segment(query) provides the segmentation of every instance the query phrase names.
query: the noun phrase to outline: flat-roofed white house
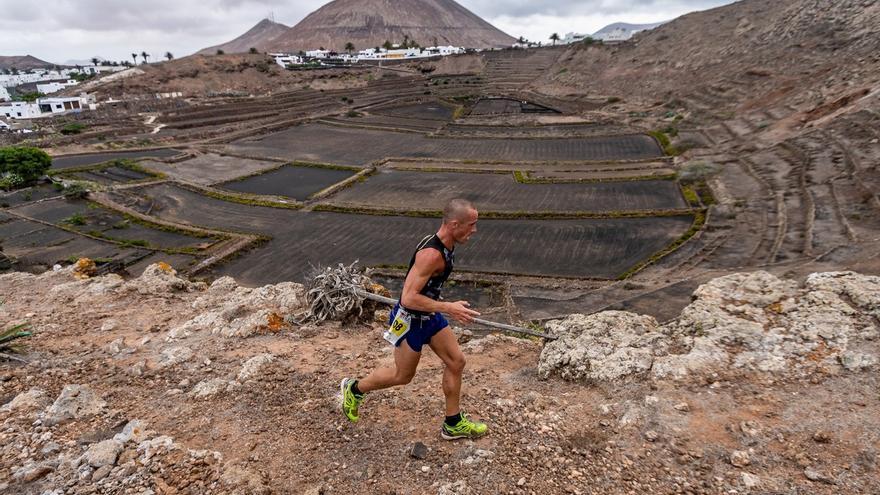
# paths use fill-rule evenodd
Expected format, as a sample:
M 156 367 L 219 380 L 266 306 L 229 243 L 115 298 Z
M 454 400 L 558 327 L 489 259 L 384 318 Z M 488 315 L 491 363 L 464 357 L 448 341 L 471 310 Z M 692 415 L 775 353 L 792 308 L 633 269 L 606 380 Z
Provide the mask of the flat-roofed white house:
M 317 50 L 310 50 L 305 52 L 306 57 L 313 58 L 326 58 L 330 56 L 330 50 L 325 50 L 319 49 Z
M 77 85 L 79 84 L 76 80 L 70 79 L 65 82 L 55 81 L 36 85 L 37 91 L 43 94 L 50 94 L 59 91 L 68 87 Z
M 269 53 L 268 55 L 272 57 L 278 65 L 285 68 L 290 65 L 298 65 L 304 63 L 304 58 L 297 55 L 282 53 Z
M 11 99 L 11 97 L 8 91 L 5 87 L 1 86 L 0 87 L 0 101 L 4 101 L 3 102 L 12 100 Z
M 4 105 L 0 105 L 0 117 L 7 117 L 13 119 L 28 119 L 39 118 L 69 112 L 79 112 L 86 108 L 89 108 L 85 101 L 82 97 L 51 97 L 47 98 L 39 98 L 33 103 L 18 101 L 9 103 Z

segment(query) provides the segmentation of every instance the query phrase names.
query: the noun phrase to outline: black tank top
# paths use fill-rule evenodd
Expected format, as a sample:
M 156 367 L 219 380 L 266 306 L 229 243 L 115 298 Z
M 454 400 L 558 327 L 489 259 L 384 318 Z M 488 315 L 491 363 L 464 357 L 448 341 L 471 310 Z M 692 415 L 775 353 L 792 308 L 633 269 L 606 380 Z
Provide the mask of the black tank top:
M 443 272 L 428 279 L 424 286 L 418 293 L 435 300 L 439 300 L 442 288 L 452 271 L 454 263 L 454 249 L 450 250 L 445 246 L 436 234 L 432 234 L 422 239 L 417 246 L 409 265 L 407 277 L 415 262 L 416 256 L 420 250 L 431 248 L 438 250 L 444 256 L 445 266 Z M 407 309 L 409 312 L 419 315 L 424 315 L 428 313 Z

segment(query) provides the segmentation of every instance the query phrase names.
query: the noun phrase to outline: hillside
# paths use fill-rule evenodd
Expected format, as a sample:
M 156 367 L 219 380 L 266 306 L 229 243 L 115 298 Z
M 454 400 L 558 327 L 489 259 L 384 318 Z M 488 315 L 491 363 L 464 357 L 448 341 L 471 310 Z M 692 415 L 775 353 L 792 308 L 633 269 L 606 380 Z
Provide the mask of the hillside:
M 5 70 L 15 68 L 19 70 L 26 70 L 38 68 L 52 68 L 55 64 L 39 59 L 30 55 L 20 56 L 4 56 L 0 55 L 0 70 Z
M 140 278 L 91 277 L 70 267 L 37 276 L 23 273 L 0 274 L 0 328 L 29 321 L 36 336 L 29 339 L 28 363 L 4 362 L 0 371 L 0 491 L 34 495 L 65 488 L 72 493 L 347 493 L 450 494 L 705 493 L 878 493 L 876 451 L 880 448 L 877 385 L 879 279 L 846 272 L 812 274 L 802 281 L 784 280 L 764 272 L 728 275 L 701 286 L 677 320 L 661 326 L 653 318 L 620 311 L 568 316 L 546 326 L 561 339 L 549 344 L 505 336 L 474 337 L 458 332 L 466 358 L 464 407 L 492 428 L 487 436 L 476 441 L 446 442 L 439 438 L 442 363 L 427 349 L 414 382 L 398 389 L 368 394 L 358 424 L 348 424 L 338 409 L 338 380 L 390 363 L 389 346 L 381 338 L 383 312 L 359 322 L 289 325 L 281 318 L 304 308 L 303 286 L 287 282 L 248 290 L 226 276 L 209 285 L 180 279 L 167 265 L 154 264 Z
M 222 50 L 226 53 L 247 53 L 252 47 L 262 52 L 267 50 L 271 41 L 287 31 L 289 27 L 283 24 L 272 21 L 268 19 L 263 19 L 248 31 L 231 41 L 219 45 L 213 46 L 201 50 L 196 54 L 211 55 L 215 54 L 218 50 Z
M 288 31 L 270 43 L 271 49 L 292 52 L 323 47 L 342 51 L 349 41 L 358 49 L 370 48 L 381 45 L 387 40 L 393 43 L 402 43 L 405 36 L 423 46 L 436 45 L 450 45 L 474 48 L 505 47 L 514 43 L 514 38 L 502 32 L 453 0 L 335 0 L 314 11 Z
M 814 105 L 878 82 L 880 40 L 872 34 L 880 18 L 880 3 L 859 1 L 799 0 L 783 2 L 745 1 L 686 15 L 649 31 L 637 34 L 631 42 L 616 46 L 575 46 L 535 85 L 542 91 L 554 94 L 590 94 L 596 96 L 626 96 L 646 102 L 676 98 L 689 103 L 692 110 L 705 95 L 712 102 L 705 110 L 718 113 L 759 104 L 771 104 L 782 98 L 796 105 Z M 581 83 L 585 80 L 591 81 L 587 87 Z

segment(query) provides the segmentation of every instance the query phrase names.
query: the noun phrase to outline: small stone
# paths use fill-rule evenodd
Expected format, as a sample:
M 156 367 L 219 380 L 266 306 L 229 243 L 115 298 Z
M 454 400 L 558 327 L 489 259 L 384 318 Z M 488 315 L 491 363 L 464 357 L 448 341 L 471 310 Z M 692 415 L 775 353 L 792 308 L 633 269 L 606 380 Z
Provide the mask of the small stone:
M 831 442 L 831 435 L 824 431 L 819 431 L 814 433 L 812 437 L 813 440 L 818 443 L 826 444 Z
M 740 423 L 740 428 L 743 433 L 747 436 L 753 438 L 759 436 L 761 432 L 761 428 L 760 424 L 754 421 L 744 421 Z
M 659 434 L 656 431 L 652 430 L 648 430 L 644 432 L 644 438 L 650 442 L 654 442 L 659 438 Z
M 421 460 L 427 457 L 428 450 L 426 446 L 421 442 L 417 442 L 412 445 L 410 452 L 410 456 L 417 459 Z
M 730 456 L 729 460 L 731 464 L 736 467 L 743 467 L 748 465 L 751 463 L 748 452 L 742 451 L 733 451 Z
M 122 443 L 114 439 L 102 441 L 91 446 L 85 455 L 88 463 L 93 467 L 100 468 L 98 467 L 109 466 L 112 468 L 116 461 L 119 454 L 122 450 Z
M 430 467 L 428 466 L 423 466 L 422 465 L 421 470 L 424 473 L 428 473 L 430 471 Z
M 674 409 L 681 412 L 689 412 L 690 410 L 689 404 L 685 402 L 682 402 L 675 405 L 674 404 Z
M 813 481 L 820 482 L 828 484 L 836 484 L 836 480 L 829 476 L 816 470 L 809 466 L 804 469 L 804 475 L 808 480 Z
M 22 480 L 27 483 L 29 483 L 41 478 L 53 471 L 52 467 L 45 465 L 39 465 L 28 471 L 22 476 Z
M 526 483 L 526 479 L 525 477 L 521 477 L 517 482 L 517 486 L 524 486 Z
M 752 489 L 760 486 L 761 482 L 760 478 L 757 476 L 747 472 L 741 473 L 741 477 L 743 485 L 748 489 Z
M 99 468 L 93 473 L 92 478 L 92 482 L 97 481 L 102 479 L 110 473 L 113 468 L 109 465 L 106 465 Z

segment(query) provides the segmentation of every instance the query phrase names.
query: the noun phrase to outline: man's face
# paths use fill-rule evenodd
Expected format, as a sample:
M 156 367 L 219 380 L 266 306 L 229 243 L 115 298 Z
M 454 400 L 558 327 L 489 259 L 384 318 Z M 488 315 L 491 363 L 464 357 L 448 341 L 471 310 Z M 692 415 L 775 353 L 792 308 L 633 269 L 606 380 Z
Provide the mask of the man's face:
M 474 209 L 470 208 L 467 212 L 461 219 L 453 220 L 451 230 L 456 243 L 459 244 L 465 244 L 469 239 L 477 230 L 478 212 Z

